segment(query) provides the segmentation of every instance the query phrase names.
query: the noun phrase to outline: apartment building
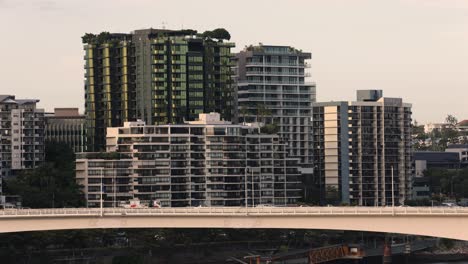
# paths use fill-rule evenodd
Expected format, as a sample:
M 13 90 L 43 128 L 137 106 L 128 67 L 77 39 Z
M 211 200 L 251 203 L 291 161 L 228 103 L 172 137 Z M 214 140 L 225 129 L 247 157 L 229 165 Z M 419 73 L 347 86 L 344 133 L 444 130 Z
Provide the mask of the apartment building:
M 80 153 L 76 162 L 77 182 L 83 186 L 90 207 L 99 206 L 102 186 L 104 191 L 103 199 L 105 207 L 118 206 L 120 202 L 135 198 L 145 203 L 155 200 L 160 200 L 162 205 L 175 207 L 188 206 L 254 206 L 260 204 L 286 205 L 296 203 L 301 196 L 300 176 L 296 159 L 287 158 L 286 145 L 278 135 L 259 133 L 260 128 L 254 125 L 248 126 L 235 124 L 221 120 L 219 113 L 201 114 L 199 120 L 177 125 L 146 125 L 142 122 L 126 122 L 123 127 L 108 128 L 106 153 Z
M 128 121 L 144 120 L 148 125 L 174 124 L 195 120 L 199 113 L 219 112 L 224 120 L 231 120 L 233 108 L 233 88 L 231 74 L 231 49 L 235 44 L 199 34 L 193 30 L 142 29 L 126 34 L 103 32 L 97 35 L 87 34 L 83 36 L 85 55 L 85 108 L 88 151 L 99 151 L 105 149 L 105 135 L 107 127 L 117 127 Z
M 236 64 L 234 68 L 237 85 L 237 98 L 238 111 L 236 115 L 240 122 L 261 122 L 271 126 L 266 126 L 277 131 L 280 136 L 287 141 L 289 147 L 288 155 L 299 159 L 301 166 L 307 167 L 312 165 L 311 106 L 316 96 L 316 88 L 314 83 L 306 82 L 306 78 L 311 75 L 305 71 L 311 66 L 306 62 L 311 58 L 311 53 L 305 52 L 289 46 L 257 45 L 259 46 L 250 46 L 235 55 Z
M 78 108 L 55 108 L 53 113 L 45 113 L 45 138 L 46 142 L 51 142 L 64 143 L 71 147 L 74 152 L 84 152 L 86 147 L 85 142 L 85 116 L 80 114 Z
M 36 108 L 36 104 L 40 101 L 35 99 L 16 99 L 14 95 L 0 95 L 0 174 L 1 178 L 15 175 L 18 170 L 32 169 L 41 164 L 44 160 L 44 110 Z
M 403 204 L 406 199 L 411 199 L 412 158 L 411 143 L 411 105 L 403 102 L 401 98 L 385 98 L 381 90 L 358 90 L 356 102 L 322 102 L 313 104 L 314 168 L 321 191 L 320 195 L 322 203 L 338 198 L 336 202 L 372 206 L 392 205 L 392 196 L 395 204 Z

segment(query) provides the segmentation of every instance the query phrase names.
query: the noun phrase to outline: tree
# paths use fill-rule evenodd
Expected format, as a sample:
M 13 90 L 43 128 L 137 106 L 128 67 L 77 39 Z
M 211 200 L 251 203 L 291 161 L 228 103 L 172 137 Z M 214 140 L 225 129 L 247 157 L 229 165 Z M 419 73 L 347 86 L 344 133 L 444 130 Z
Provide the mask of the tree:
M 226 40 L 230 40 L 231 38 L 230 34 L 226 29 L 222 28 L 218 28 L 212 31 L 212 35 L 214 38 Z
M 260 132 L 266 134 L 275 134 L 279 132 L 279 126 L 277 124 L 273 123 L 271 124 L 267 124 L 263 126 L 260 128 Z
M 326 189 L 326 193 L 325 197 L 327 204 L 337 205 L 340 201 L 340 194 L 338 190 L 335 186 L 327 186 Z
M 230 34 L 226 29 L 222 28 L 218 28 L 212 31 L 207 31 L 203 32 L 201 36 L 208 39 L 215 38 L 221 40 L 230 40 L 231 37 Z
M 37 168 L 32 170 L 25 170 L 20 172 L 18 176 L 7 180 L 6 184 L 5 193 L 12 195 L 20 195 L 22 198 L 22 203 L 24 207 L 39 208 L 64 207 L 79 207 L 84 205 L 84 198 L 79 186 L 76 182 L 75 171 L 75 156 L 73 152 L 67 145 L 52 142 L 46 144 L 45 160 L 44 164 Z
M 246 106 L 242 106 L 240 109 L 240 111 L 242 118 L 242 120 L 245 124 L 246 120 L 246 116 L 250 113 L 249 112 Z
M 451 197 L 456 199 L 463 198 L 468 198 L 468 168 L 462 169 L 450 169 L 436 168 L 432 168 L 424 171 L 424 176 L 429 178 L 429 185 L 431 186 L 432 196 L 447 197 Z
M 258 105 L 257 103 L 257 122 L 266 123 L 265 117 L 270 116 L 271 118 L 272 113 L 270 109 L 268 108 L 263 104 L 259 103 Z
M 448 142 L 453 144 L 458 143 L 459 132 L 456 130 L 456 126 L 458 122 L 457 118 L 452 115 L 448 114 L 445 120 L 445 121 L 448 125 L 448 127 L 443 128 L 441 132 L 442 132 L 442 140 L 447 143 L 445 143 L 445 147 L 446 147 Z
M 455 128 L 458 122 L 457 118 L 450 114 L 448 114 L 445 120 L 445 121 L 451 128 Z
M 84 37 L 83 35 L 82 38 L 82 42 L 83 44 L 87 43 L 89 44 L 93 43 L 93 40 L 94 42 L 96 36 L 94 34 L 90 33 L 85 33 Z

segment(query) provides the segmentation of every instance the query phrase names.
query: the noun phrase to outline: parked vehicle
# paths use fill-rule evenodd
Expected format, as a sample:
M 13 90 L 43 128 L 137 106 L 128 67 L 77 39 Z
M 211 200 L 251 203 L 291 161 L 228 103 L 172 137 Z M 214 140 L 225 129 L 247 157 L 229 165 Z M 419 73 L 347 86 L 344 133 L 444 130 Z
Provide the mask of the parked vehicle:
M 457 204 L 449 202 L 445 202 L 441 204 L 441 206 L 446 207 L 457 207 Z
M 125 203 L 120 204 L 120 207 L 127 208 L 148 208 L 148 206 L 143 204 L 141 204 L 140 200 L 137 198 L 133 198 L 128 201 L 128 203 L 124 202 Z

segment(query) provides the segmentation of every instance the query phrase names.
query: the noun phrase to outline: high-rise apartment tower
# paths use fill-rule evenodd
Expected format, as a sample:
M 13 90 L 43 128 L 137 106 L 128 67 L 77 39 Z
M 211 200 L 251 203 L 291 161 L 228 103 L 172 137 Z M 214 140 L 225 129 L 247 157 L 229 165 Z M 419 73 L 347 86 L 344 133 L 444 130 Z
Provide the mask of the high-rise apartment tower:
M 86 34 L 83 38 L 85 53 L 85 66 L 86 72 L 85 89 L 86 129 L 89 151 L 104 150 L 106 128 L 120 126 L 126 121 L 144 120 L 148 124 L 175 124 L 196 119 L 199 113 L 205 113 L 215 111 L 221 113 L 222 119 L 231 120 L 233 109 L 231 69 L 231 49 L 235 44 L 222 41 L 229 38 L 229 33 L 219 29 L 201 34 L 193 30 L 144 29 L 135 31 L 129 34 L 112 34 L 105 32 L 98 35 Z
M 397 204 L 403 204 L 406 199 L 411 199 L 412 158 L 411 143 L 411 105 L 403 102 L 401 98 L 384 98 L 381 90 L 359 90 L 357 94 L 357 102 L 322 102 L 313 104 L 314 168 L 320 187 L 320 195 L 322 203 L 327 202 L 374 206 Z
M 288 142 L 288 156 L 298 158 L 302 167 L 310 167 L 312 163 L 311 105 L 315 100 L 316 91 L 315 84 L 306 82 L 306 77 L 311 76 L 305 70 L 311 66 L 306 61 L 311 58 L 311 53 L 304 52 L 289 46 L 280 46 L 260 45 L 247 47 L 236 55 L 235 59 L 236 63 L 235 69 L 237 85 L 237 101 L 238 109 L 236 116 L 240 122 L 260 122 L 268 125 L 263 128 L 275 132 Z

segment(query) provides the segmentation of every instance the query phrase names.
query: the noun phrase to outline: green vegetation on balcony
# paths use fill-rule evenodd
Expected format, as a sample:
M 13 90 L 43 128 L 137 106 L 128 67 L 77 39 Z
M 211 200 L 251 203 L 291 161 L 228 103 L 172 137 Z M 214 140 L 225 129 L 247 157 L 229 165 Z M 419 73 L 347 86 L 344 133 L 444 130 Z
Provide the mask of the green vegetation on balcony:
M 277 134 L 279 131 L 279 126 L 277 124 L 273 123 L 271 124 L 267 124 L 263 126 L 260 128 L 260 132 L 263 134 Z

